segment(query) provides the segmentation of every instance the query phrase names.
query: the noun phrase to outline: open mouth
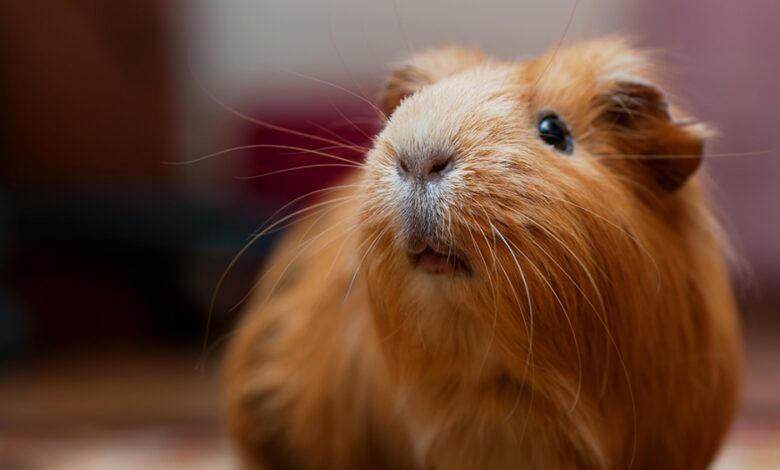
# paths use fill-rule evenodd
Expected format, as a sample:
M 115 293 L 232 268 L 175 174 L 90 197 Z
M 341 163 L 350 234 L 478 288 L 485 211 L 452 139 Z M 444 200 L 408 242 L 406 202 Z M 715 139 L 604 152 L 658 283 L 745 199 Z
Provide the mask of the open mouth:
M 421 252 L 414 254 L 410 254 L 411 260 L 414 266 L 430 274 L 444 274 L 469 273 L 468 265 L 465 260 L 453 252 L 443 252 L 437 251 L 428 244 Z

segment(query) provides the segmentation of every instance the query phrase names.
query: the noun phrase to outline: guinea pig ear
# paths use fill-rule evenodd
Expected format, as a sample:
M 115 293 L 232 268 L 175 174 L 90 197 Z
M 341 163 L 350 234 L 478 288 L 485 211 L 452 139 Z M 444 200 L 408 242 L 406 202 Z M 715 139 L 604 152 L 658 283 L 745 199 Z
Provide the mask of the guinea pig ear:
M 444 47 L 416 54 L 408 60 L 397 65 L 387 80 L 382 99 L 383 110 L 389 117 L 402 100 L 428 85 L 482 63 L 488 60 L 487 56 L 479 50 L 450 47 Z
M 635 158 L 649 174 L 652 180 L 662 189 L 671 192 L 681 187 L 696 170 L 701 162 L 705 139 L 712 134 L 706 126 L 690 119 L 680 119 L 673 116 L 664 94 L 656 86 L 640 81 L 627 80 L 614 82 L 607 93 L 601 97 L 603 108 L 601 115 L 603 120 L 610 128 L 609 132 L 616 140 L 616 145 L 620 152 L 630 158 Z

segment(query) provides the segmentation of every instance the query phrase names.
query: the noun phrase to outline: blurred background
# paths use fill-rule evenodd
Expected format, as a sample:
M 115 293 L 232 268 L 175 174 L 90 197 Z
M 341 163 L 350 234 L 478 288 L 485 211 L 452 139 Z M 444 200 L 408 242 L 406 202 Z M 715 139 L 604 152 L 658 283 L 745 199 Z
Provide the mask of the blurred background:
M 301 196 L 331 183 L 345 168 L 321 167 L 278 172 L 331 162 L 296 148 L 323 148 L 323 143 L 251 123 L 252 118 L 329 139 L 366 145 L 380 123 L 363 97 L 376 100 L 388 64 L 424 47 L 451 43 L 475 46 L 501 58 L 521 58 L 544 51 L 563 39 L 567 42 L 608 34 L 623 34 L 662 53 L 671 87 L 687 109 L 719 130 L 707 161 L 718 211 L 741 259 L 734 271 L 746 328 L 746 389 L 741 414 L 717 468 L 780 468 L 780 144 L 780 2 L 715 0 L 704 2 L 669 0 L 463 0 L 219 0 L 107 2 L 100 0 L 49 0 L 33 2 L 2 0 L 0 4 L 0 469 L 53 468 L 234 468 L 229 445 L 220 432 L 218 381 L 220 349 L 275 235 L 261 238 L 229 270 L 211 308 L 213 290 L 230 261 L 261 225 L 280 208 L 282 215 L 311 200 Z M 362 156 L 344 151 L 343 156 L 358 161 Z

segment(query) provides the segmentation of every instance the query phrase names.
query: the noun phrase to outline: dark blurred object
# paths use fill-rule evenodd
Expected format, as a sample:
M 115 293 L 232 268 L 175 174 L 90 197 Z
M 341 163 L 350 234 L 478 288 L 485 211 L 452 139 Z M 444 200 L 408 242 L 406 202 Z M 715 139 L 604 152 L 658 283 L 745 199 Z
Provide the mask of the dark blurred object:
M 16 296 L 0 285 L 0 360 L 7 358 L 12 358 L 16 357 L 24 352 L 29 334 L 29 321 L 21 303 L 17 300 Z M 11 219 L 5 199 L 0 196 L 0 267 L 4 264 L 9 258 L 14 241 L 12 233 Z
M 108 342 L 123 338 L 165 338 L 172 330 L 190 334 L 200 327 L 200 320 L 181 314 L 189 309 L 172 286 L 177 254 L 170 249 L 179 239 L 156 236 L 170 226 L 172 213 L 185 220 L 171 182 L 172 169 L 159 163 L 173 155 L 176 142 L 169 50 L 169 25 L 166 2 L 151 0 L 132 2 L 105 2 L 98 0 L 53 0 L 42 2 L 0 2 L 0 184 L 8 199 L 10 215 L 0 229 L 14 235 L 14 250 L 0 260 L 7 289 L 0 289 L 4 331 L 18 333 L 6 339 L 9 348 L 22 349 L 33 340 L 50 348 L 60 345 Z
M 131 183 L 142 177 L 146 185 L 169 180 L 170 169 L 158 164 L 174 151 L 173 103 L 171 92 L 166 2 L 154 0 L 127 2 L 107 2 L 100 0 L 51 0 L 42 2 L 0 1 L 0 113 L 2 125 L 2 171 L 4 184 L 88 185 Z
M 264 237 L 248 250 L 223 283 L 209 320 L 212 293 L 230 259 L 268 216 L 293 198 L 333 182 L 346 168 L 328 166 L 285 172 L 247 182 L 221 181 L 217 178 L 188 190 L 186 183 L 189 168 L 161 164 L 181 159 L 180 125 L 176 111 L 177 58 L 173 56 L 175 28 L 168 2 L 148 0 L 136 2 L 106 2 L 95 0 L 51 0 L 47 2 L 2 2 L 0 9 L 0 187 L 7 194 L 9 210 L 0 231 L 14 235 L 13 249 L 0 259 L 0 305 L 6 355 L 107 345 L 157 343 L 200 345 L 208 322 L 212 341 L 220 338 L 240 309 L 232 308 L 249 291 L 273 237 Z M 279 124 L 339 142 L 353 141 L 365 146 L 379 121 L 371 110 L 326 106 L 324 101 L 280 116 L 283 103 L 254 110 Z M 329 158 L 291 149 L 256 149 L 222 157 L 214 174 L 254 175 L 302 165 L 340 163 Z M 233 139 L 239 144 L 274 144 L 314 148 L 329 147 L 327 143 L 272 131 L 243 122 Z M 342 148 L 326 148 L 322 151 L 357 161 L 363 154 Z M 370 125 L 351 122 L 360 114 L 372 116 Z

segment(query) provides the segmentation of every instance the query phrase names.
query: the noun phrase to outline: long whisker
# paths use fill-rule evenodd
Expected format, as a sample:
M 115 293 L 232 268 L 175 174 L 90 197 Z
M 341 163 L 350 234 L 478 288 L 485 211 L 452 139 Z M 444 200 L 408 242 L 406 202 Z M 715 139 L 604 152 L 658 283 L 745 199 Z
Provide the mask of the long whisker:
M 509 421 L 514 414 L 524 393 L 526 385 L 529 384 L 527 377 L 529 366 L 531 375 L 530 386 L 531 395 L 529 401 L 529 411 L 532 407 L 535 394 L 535 389 L 534 385 L 535 377 L 535 365 L 532 359 L 533 343 L 533 323 L 532 306 L 530 294 L 525 276 L 521 267 L 512 249 L 508 244 L 505 238 L 491 222 L 491 227 L 494 234 L 500 236 L 510 253 L 517 267 L 526 290 L 526 294 L 529 304 L 529 325 L 525 325 L 529 333 L 529 348 L 524 369 L 522 383 L 516 397 L 515 403 L 505 418 L 505 421 Z M 523 440 L 530 418 L 530 411 L 524 421 L 519 440 Z M 503 272 L 511 286 L 506 270 L 501 266 Z M 515 291 L 513 290 L 519 308 L 520 304 Z
M 284 71 L 298 77 L 316 82 L 317 83 L 332 87 L 345 93 L 369 105 L 377 114 L 381 119 L 386 120 L 388 116 L 374 103 L 365 97 L 339 85 L 314 77 L 298 72 L 290 70 L 286 70 Z
M 365 137 L 369 142 L 373 140 L 373 137 L 368 134 L 364 129 L 359 126 L 351 119 L 344 114 L 341 109 L 334 105 L 334 107 L 339 115 L 352 127 Z
M 496 331 L 498 314 L 497 299 L 497 295 L 495 283 L 492 278 L 493 272 L 494 270 L 489 269 L 485 258 L 474 237 L 473 232 L 467 224 L 466 226 L 473 243 L 475 250 L 479 256 L 485 269 L 491 289 L 493 304 L 493 317 L 491 333 L 483 358 L 481 362 L 477 377 L 479 379 L 486 365 L 494 340 Z M 496 257 L 493 255 L 494 267 L 496 262 Z M 483 231 L 483 236 L 487 243 L 487 238 L 485 237 Z
M 566 23 L 564 30 L 552 53 L 550 58 L 546 64 L 544 69 L 539 75 L 536 80 L 534 84 L 534 88 L 539 84 L 541 80 L 550 68 L 556 57 L 559 51 L 562 46 L 572 24 L 579 4 L 579 0 L 575 0 Z
M 308 148 L 295 146 L 274 144 L 250 144 L 252 145 L 237 146 L 211 153 L 194 159 L 182 161 L 163 161 L 162 164 L 178 166 L 193 164 L 200 162 L 219 156 L 238 151 L 253 149 L 278 149 L 299 151 L 305 153 L 309 153 L 337 160 L 357 167 L 360 165 L 353 160 L 317 150 Z M 341 147 L 345 147 L 342 143 Z
M 401 20 L 397 5 L 396 0 L 391 0 L 395 21 L 398 27 L 405 44 L 410 55 L 413 55 L 414 53 L 412 45 L 406 32 Z
M 339 146 L 332 145 L 328 146 L 325 146 L 314 149 L 307 149 L 300 151 L 280 152 L 280 155 L 301 155 L 305 154 L 310 153 L 311 150 L 322 151 L 341 149 L 345 147 L 342 145 Z M 317 123 L 311 122 L 312 125 L 320 126 Z M 370 150 L 362 147 L 359 148 L 366 150 Z M 332 134 L 338 136 L 338 134 L 334 133 Z
M 573 402 L 569 410 L 570 415 L 574 410 L 578 402 L 581 393 L 582 381 L 582 359 L 578 339 L 570 316 L 557 293 L 552 285 L 536 264 L 528 256 L 511 241 L 509 243 L 514 247 L 517 252 L 521 254 L 537 273 L 539 278 L 546 284 L 561 309 L 564 316 L 568 324 L 573 341 L 575 350 L 577 354 L 578 378 L 578 383 Z
M 342 201 L 347 202 L 355 198 L 352 194 L 348 196 L 328 199 L 319 203 L 310 205 L 297 210 L 285 217 L 285 220 L 289 220 L 289 222 L 281 225 L 274 224 L 274 227 L 264 231 L 264 236 L 287 230 L 287 229 L 321 213 L 323 209 L 307 214 L 310 210 L 322 207 L 326 207 L 330 205 L 339 205 Z M 306 215 L 299 216 L 304 213 Z
M 346 243 L 350 238 L 347 236 L 341 236 L 342 240 L 325 276 L 324 277 L 325 279 L 329 279 L 336 264 L 336 261 L 340 259 L 341 253 Z M 355 229 L 361 225 L 358 223 L 354 223 Z M 358 248 L 362 247 L 362 243 L 358 245 Z
M 206 323 L 206 329 L 201 351 L 201 359 L 197 367 L 201 368 L 203 363 L 202 361 L 206 350 L 207 350 L 211 324 L 212 319 L 217 297 L 226 278 L 240 258 L 253 244 L 263 236 L 265 236 L 268 232 L 282 223 L 304 212 L 326 204 L 333 203 L 333 200 L 319 203 L 288 215 L 270 225 L 265 229 L 253 235 L 250 238 L 230 261 L 225 269 L 218 279 L 211 297 Z
M 310 120 L 309 124 L 314 126 L 318 128 L 322 132 L 324 132 L 333 137 L 342 141 L 347 145 L 354 148 L 359 148 L 365 151 L 370 150 L 366 147 L 358 144 L 337 133 L 332 129 L 325 125 L 320 124 Z
M 595 281 L 592 275 L 585 265 L 573 251 L 547 228 L 544 225 L 537 222 L 537 226 L 545 232 L 571 255 L 578 264 L 589 281 L 598 299 L 602 309 L 602 314 L 600 315 L 597 310 L 583 290 L 574 280 L 568 272 L 559 265 L 553 256 L 548 254 L 549 259 L 558 266 L 559 270 L 568 278 L 590 306 L 604 329 L 608 340 L 616 353 L 619 362 L 625 379 L 632 408 L 632 424 L 633 432 L 632 455 L 629 467 L 629 470 L 633 464 L 637 445 L 637 419 L 635 398 L 629 372 L 619 347 L 606 321 L 606 306 Z M 539 246 L 530 236 L 529 238 L 533 243 Z
M 269 176 L 307 169 L 332 167 L 349 168 L 355 168 L 355 165 L 332 163 L 330 164 L 315 164 L 292 167 L 249 176 L 235 176 L 235 179 L 242 180 L 247 180 L 260 179 Z
M 593 155 L 592 158 L 599 160 L 667 160 L 690 159 L 695 159 L 702 158 L 706 159 L 762 156 L 780 152 L 780 146 L 768 149 L 744 152 L 717 153 L 695 154 L 601 154 Z
M 661 284 L 661 277 L 659 265 L 655 259 L 643 244 L 639 241 L 635 235 L 625 228 L 590 209 L 567 199 L 554 196 L 550 194 L 544 194 L 545 197 L 570 205 L 591 215 L 598 218 L 617 230 L 618 231 L 632 241 L 642 254 L 652 263 L 656 276 L 656 293 L 659 292 Z
M 490 252 L 490 256 L 493 261 L 492 266 L 488 274 L 488 279 L 491 284 L 491 291 L 493 303 L 493 318 L 492 322 L 491 333 L 486 350 L 479 372 L 478 376 L 480 376 L 489 356 L 490 351 L 494 343 L 497 325 L 498 315 L 498 292 L 493 275 L 498 276 L 498 268 L 500 267 L 506 278 L 507 275 L 506 270 L 499 261 L 497 253 L 497 240 L 494 232 L 492 235 L 493 243 L 491 244 L 480 224 L 475 224 L 482 236 Z M 485 217 L 487 223 L 492 225 L 488 212 L 481 204 L 479 206 Z M 525 317 L 526 316 L 520 315 L 527 332 L 529 330 L 529 326 Z M 520 302 L 516 295 L 516 292 L 512 286 L 512 293 L 516 298 L 519 306 Z M 525 371 L 527 370 L 528 362 L 526 362 Z M 529 347 L 529 353 L 533 349 Z M 524 380 L 526 372 L 524 372 Z M 524 387 L 521 387 L 521 392 Z
M 376 235 L 359 262 L 351 279 L 346 293 L 344 297 L 343 302 L 345 303 L 349 296 L 351 292 L 361 266 L 375 245 L 387 231 L 389 228 L 389 226 L 384 229 L 377 235 Z
M 226 341 L 239 332 L 242 327 L 239 326 L 221 337 L 212 343 L 204 353 L 201 359 L 202 364 L 206 362 L 214 350 Z M 231 312 L 240 306 L 259 285 L 268 272 L 267 270 L 256 283 L 252 287 L 249 293 L 238 303 L 231 308 Z M 328 242 L 313 252 L 313 255 L 326 248 L 338 239 L 335 239 Z M 345 235 L 357 228 L 357 224 L 356 224 L 344 230 L 343 234 Z M 290 262 L 281 275 L 282 277 L 292 264 Z M 310 243 L 307 243 L 307 246 L 301 248 L 301 250 L 307 248 Z M 275 289 L 276 285 L 268 291 L 271 292 Z M 338 225 L 343 221 L 339 221 L 333 225 Z M 268 302 L 268 298 L 263 302 Z M 316 240 L 310 240 L 311 243 Z
M 258 229 L 258 231 L 263 229 L 266 225 L 278 215 L 282 213 L 287 209 L 304 199 L 312 196 L 342 189 L 358 187 L 360 185 L 354 184 L 347 185 L 338 185 L 330 186 L 311 191 L 305 194 L 295 198 L 278 209 L 270 216 L 266 220 Z
M 347 219 L 335 223 L 328 229 L 309 240 L 302 246 L 298 247 L 298 251 L 285 268 L 282 273 L 273 286 L 269 291 L 269 299 L 271 294 L 276 288 L 286 272 L 298 257 L 303 254 L 305 249 L 335 227 L 347 220 Z M 322 250 L 338 240 L 345 237 L 358 228 L 359 224 L 352 224 L 343 231 L 338 238 L 332 239 L 313 253 L 316 253 Z
M 333 29 L 332 14 L 331 16 L 332 9 L 328 9 L 328 33 L 331 44 L 345 70 L 347 70 L 352 82 L 355 86 L 363 98 L 363 101 L 370 104 L 373 103 L 368 97 L 368 95 L 359 82 L 355 79 L 351 69 L 347 64 L 336 42 Z M 371 107 L 379 111 L 379 115 L 386 121 L 387 117 L 383 111 L 375 106 Z
M 500 239 L 506 247 L 510 254 L 520 275 L 524 287 L 528 305 L 528 312 L 527 312 L 529 319 L 528 324 L 529 346 L 529 350 L 527 360 L 527 365 L 531 363 L 533 339 L 534 333 L 534 324 L 533 305 L 529 287 L 525 274 L 511 246 L 501 232 L 491 223 L 491 228 Z
M 318 216 L 312 224 L 313 227 L 320 220 L 332 211 L 354 200 L 353 196 L 348 198 L 339 198 L 343 199 L 318 211 L 295 220 L 297 223 L 314 216 Z M 284 270 L 275 284 L 269 291 L 269 297 L 275 289 L 279 281 L 284 275 L 295 259 L 299 257 L 309 245 L 339 225 L 342 221 L 334 223 L 330 228 L 324 230 L 319 234 L 311 239 L 306 241 L 306 243 L 296 249 L 296 254 Z M 248 299 L 261 283 L 270 270 L 266 270 L 247 292 L 229 311 L 234 311 Z M 308 234 L 308 230 L 302 236 L 303 239 Z
M 269 129 L 280 132 L 334 145 L 344 145 L 335 140 L 299 131 L 267 122 L 253 117 L 232 107 L 214 95 L 211 91 L 200 78 L 192 69 L 191 64 L 188 64 L 190 73 L 203 93 L 213 102 L 226 111 L 250 123 Z

